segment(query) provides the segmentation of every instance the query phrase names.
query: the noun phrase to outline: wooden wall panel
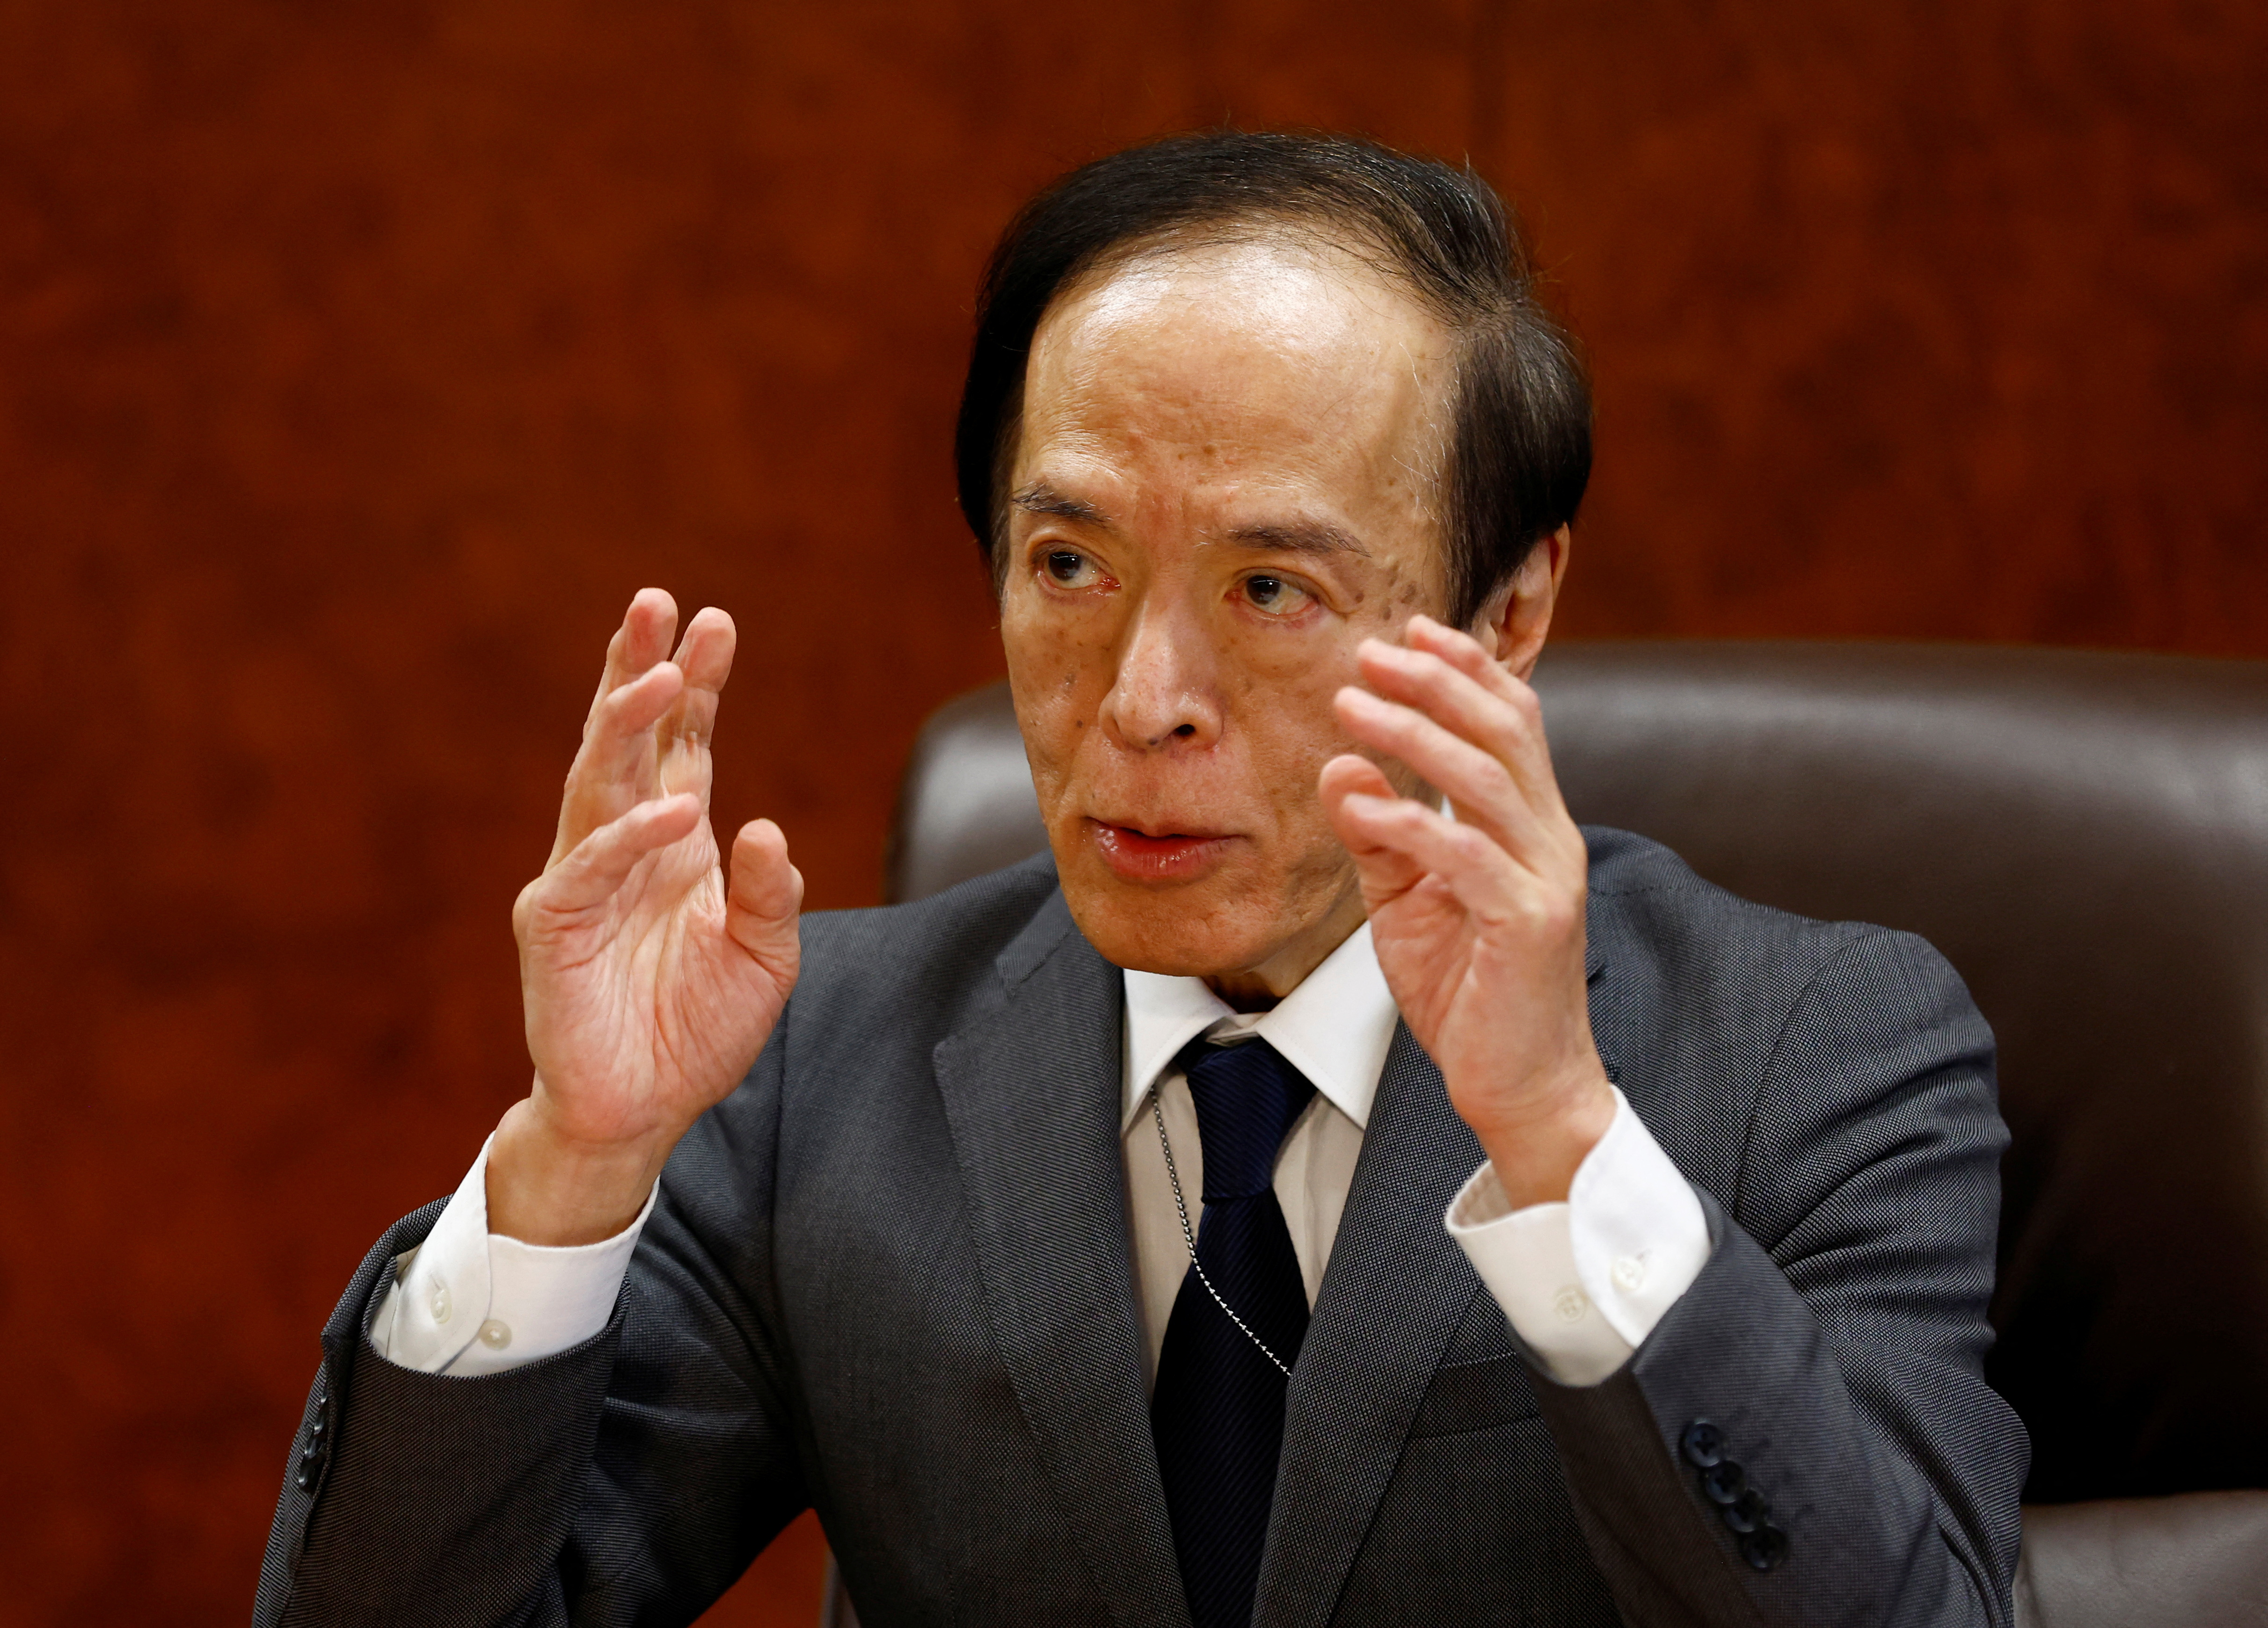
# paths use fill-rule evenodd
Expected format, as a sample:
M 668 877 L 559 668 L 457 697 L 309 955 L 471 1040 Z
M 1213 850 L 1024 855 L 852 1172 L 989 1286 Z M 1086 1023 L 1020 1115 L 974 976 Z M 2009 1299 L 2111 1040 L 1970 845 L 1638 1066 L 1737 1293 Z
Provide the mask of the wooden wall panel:
M 2268 653 L 2268 14 L 2257 8 L 2036 1 L 1977 5 L 1928 1 L 1912 5 L 1515 6 L 1484 145 L 1497 173 L 1528 201 L 1596 362 L 1602 410 L 1599 473 L 1569 625 L 1582 631 L 1922 636 Z
M 227 1620 L 243 1610 L 318 1326 L 355 1260 L 387 1220 L 447 1189 L 525 1077 L 506 910 L 548 843 L 552 805 L 608 629 L 640 582 L 734 611 L 746 651 L 725 713 L 719 818 L 780 817 L 821 907 L 872 901 L 895 766 L 928 708 L 999 669 L 983 587 L 954 511 L 946 446 L 974 274 L 994 230 L 1027 190 L 1064 166 L 1145 133 L 1214 121 L 1353 127 L 1476 162 L 1527 204 L 1600 376 L 1602 453 L 1567 616 L 1579 632 L 1880 634 L 2028 639 L 2268 655 L 2261 450 L 2268 424 L 2268 148 L 2259 112 L 2268 25 L 2241 0 L 1737 4 L 1185 0 L 1166 4 L 593 3 L 27 0 L 0 8 L 0 1373 L 26 1497 L 0 1535 L 13 1621 L 89 1624 Z M 808 1620 L 819 1549 L 805 1528 L 715 1614 L 739 1623 Z

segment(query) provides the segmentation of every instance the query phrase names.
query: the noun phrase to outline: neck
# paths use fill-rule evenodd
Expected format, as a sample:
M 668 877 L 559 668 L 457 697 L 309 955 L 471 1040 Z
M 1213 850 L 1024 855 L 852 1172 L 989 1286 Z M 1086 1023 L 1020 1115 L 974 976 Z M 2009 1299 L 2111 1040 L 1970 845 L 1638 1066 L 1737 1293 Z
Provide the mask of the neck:
M 1270 1010 L 1293 990 L 1360 926 L 1366 917 L 1359 887 L 1351 881 L 1327 913 L 1280 945 L 1264 960 L 1250 968 L 1206 976 L 1204 981 L 1223 1002 L 1240 1013 Z

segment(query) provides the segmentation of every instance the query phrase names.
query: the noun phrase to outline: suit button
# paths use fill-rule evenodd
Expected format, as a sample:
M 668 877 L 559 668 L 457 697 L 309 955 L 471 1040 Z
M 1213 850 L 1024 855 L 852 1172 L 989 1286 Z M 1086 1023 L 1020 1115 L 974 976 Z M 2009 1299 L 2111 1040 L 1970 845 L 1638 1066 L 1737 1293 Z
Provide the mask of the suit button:
M 326 1422 L 319 1417 L 312 1421 L 309 1426 L 309 1434 L 312 1439 L 319 1439 L 324 1434 L 326 1428 Z
M 1683 1434 L 1682 1443 L 1683 1453 L 1689 1462 L 1697 1468 L 1706 1469 L 1716 1465 L 1723 1459 L 1727 1446 L 1725 1433 L 1721 1429 L 1705 1419 L 1696 1419 L 1690 1424 Z
M 1756 1531 L 1764 1525 L 1770 1512 L 1769 1506 L 1754 1488 L 1743 1492 L 1734 1502 L 1721 1508 L 1720 1514 L 1727 1526 L 1736 1534 L 1747 1535 Z
M 313 1483 L 313 1477 L 308 1470 L 302 1468 L 295 1477 L 296 1484 L 304 1491 L 311 1489 Z
M 1761 1572 L 1772 1570 L 1786 1558 L 1789 1546 L 1786 1535 L 1779 1529 L 1765 1523 L 1740 1539 L 1740 1550 L 1743 1558 L 1753 1568 Z
M 1740 1465 L 1729 1460 L 1722 1460 L 1701 1472 L 1699 1478 L 1703 1491 L 1712 1502 L 1723 1506 L 1734 1505 L 1747 1489 L 1744 1472 Z

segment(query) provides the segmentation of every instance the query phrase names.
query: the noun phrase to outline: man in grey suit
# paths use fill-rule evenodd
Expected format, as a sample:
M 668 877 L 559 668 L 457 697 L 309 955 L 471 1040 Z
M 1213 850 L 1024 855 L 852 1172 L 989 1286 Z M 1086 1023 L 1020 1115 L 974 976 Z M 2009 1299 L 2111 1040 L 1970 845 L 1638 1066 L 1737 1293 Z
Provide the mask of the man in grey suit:
M 1951 969 L 1911 937 L 1798 919 L 1729 897 L 1641 838 L 1575 827 L 1558 798 L 1532 690 L 1590 460 L 1588 392 L 1496 199 L 1473 175 L 1346 139 L 1224 134 L 1156 143 L 1075 171 L 1012 223 L 986 279 L 959 435 L 961 502 L 993 570 L 1012 686 L 1052 853 L 913 906 L 798 919 L 800 882 L 773 824 L 744 828 L 725 871 L 706 821 L 711 742 L 734 632 L 713 608 L 677 633 L 666 596 L 641 593 L 611 645 L 549 864 L 516 908 L 534 1078 L 452 1198 L 405 1219 L 373 1249 L 330 1323 L 261 1577 L 259 1623 L 676 1624 L 693 1620 L 787 1520 L 815 1506 L 867 1624 L 2006 1624 L 2026 1441 L 1983 1377 L 2001 1146 L 1988 1034 Z

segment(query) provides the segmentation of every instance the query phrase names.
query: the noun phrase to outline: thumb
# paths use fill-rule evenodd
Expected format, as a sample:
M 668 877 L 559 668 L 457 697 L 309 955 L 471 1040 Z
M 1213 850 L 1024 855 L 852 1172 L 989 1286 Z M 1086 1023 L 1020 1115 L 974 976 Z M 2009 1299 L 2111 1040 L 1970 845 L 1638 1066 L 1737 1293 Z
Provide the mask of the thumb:
M 798 939 L 797 919 L 804 891 L 804 880 L 789 859 L 786 841 L 778 825 L 767 818 L 746 824 L 736 836 L 731 859 L 727 900 L 727 931 L 744 950 L 765 961 L 792 963 Z

